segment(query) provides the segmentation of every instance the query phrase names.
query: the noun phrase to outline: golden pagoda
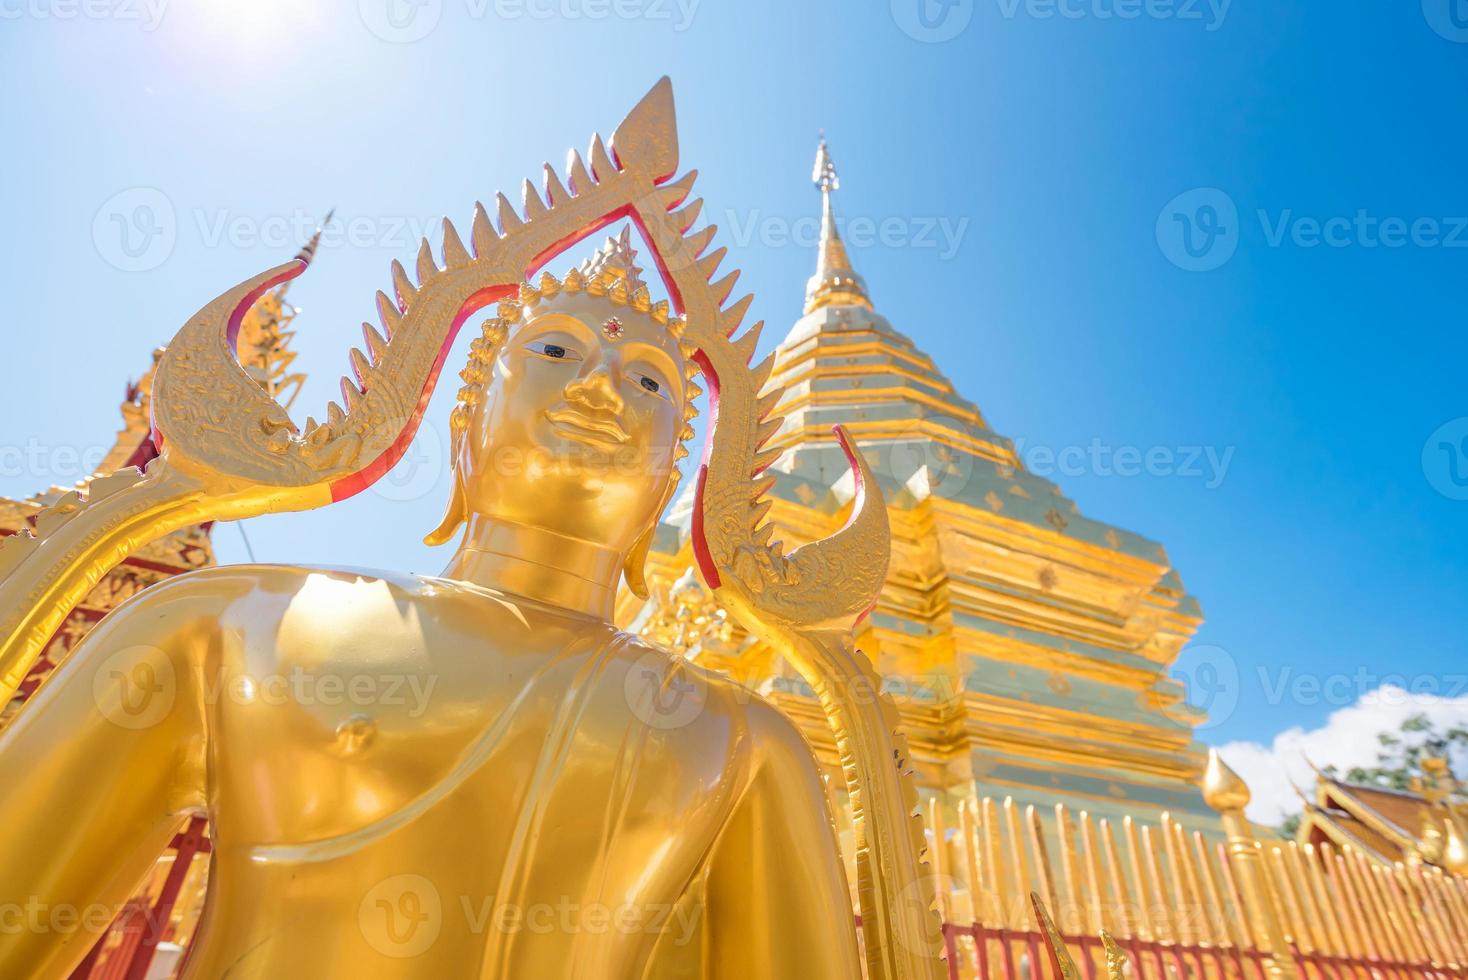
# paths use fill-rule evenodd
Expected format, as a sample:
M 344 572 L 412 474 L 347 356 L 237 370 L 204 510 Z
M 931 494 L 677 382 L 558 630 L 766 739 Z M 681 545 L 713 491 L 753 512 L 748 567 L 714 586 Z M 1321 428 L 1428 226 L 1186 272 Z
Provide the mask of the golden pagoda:
M 1058 802 L 1100 816 L 1157 819 L 1164 811 L 1214 833 L 1219 824 L 1198 788 L 1206 757 L 1193 732 L 1204 714 L 1184 703 L 1182 686 L 1168 676 L 1169 667 L 1202 620 L 1197 601 L 1186 593 L 1161 544 L 1086 516 L 1056 485 L 1027 471 L 1011 441 L 993 431 L 977 407 L 958 392 L 936 363 L 875 308 L 864 280 L 853 268 L 832 205 L 840 181 L 823 138 L 812 175 L 823 200 L 817 268 L 807 285 L 804 312 L 776 348 L 771 385 L 786 388 L 776 413 L 786 419 L 767 445 L 782 452 L 769 471 L 776 534 L 792 546 L 823 537 L 842 525 L 855 491 L 832 425 L 845 425 L 876 472 L 889 507 L 894 550 L 886 587 L 858 639 L 898 702 L 925 797 L 937 796 L 952 819 L 962 798 L 993 796 L 1049 810 Z M 835 745 L 812 691 L 764 645 L 740 634 L 695 579 L 690 541 L 692 495 L 685 495 L 666 515 L 648 561 L 649 605 L 623 594 L 618 621 L 740 678 L 797 720 L 840 786 Z

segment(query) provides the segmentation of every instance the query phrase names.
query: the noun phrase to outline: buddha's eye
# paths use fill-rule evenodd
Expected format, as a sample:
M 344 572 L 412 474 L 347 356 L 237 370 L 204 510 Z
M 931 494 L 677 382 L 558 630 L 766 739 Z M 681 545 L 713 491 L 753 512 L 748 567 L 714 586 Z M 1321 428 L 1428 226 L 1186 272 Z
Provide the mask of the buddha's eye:
M 564 360 L 579 360 L 579 353 L 563 345 L 544 341 L 535 341 L 526 345 L 526 349 L 549 359 Z
M 628 381 L 636 384 L 643 390 L 656 397 L 666 400 L 670 399 L 670 390 L 666 383 L 657 376 L 644 370 L 633 369 L 627 372 L 626 376 Z

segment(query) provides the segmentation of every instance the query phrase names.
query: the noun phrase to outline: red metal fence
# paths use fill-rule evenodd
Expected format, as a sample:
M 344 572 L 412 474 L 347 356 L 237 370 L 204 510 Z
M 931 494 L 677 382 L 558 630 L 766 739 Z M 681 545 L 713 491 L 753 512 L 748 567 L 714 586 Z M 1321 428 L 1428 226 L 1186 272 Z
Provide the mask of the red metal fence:
M 169 850 L 172 860 L 155 894 L 148 888 L 126 904 L 107 934 L 95 944 L 89 954 L 71 975 L 71 980 L 145 980 L 156 956 L 159 944 L 174 940 L 176 926 L 174 913 L 180 892 L 197 856 L 208 854 L 210 849 L 205 820 L 196 816 L 171 842 Z

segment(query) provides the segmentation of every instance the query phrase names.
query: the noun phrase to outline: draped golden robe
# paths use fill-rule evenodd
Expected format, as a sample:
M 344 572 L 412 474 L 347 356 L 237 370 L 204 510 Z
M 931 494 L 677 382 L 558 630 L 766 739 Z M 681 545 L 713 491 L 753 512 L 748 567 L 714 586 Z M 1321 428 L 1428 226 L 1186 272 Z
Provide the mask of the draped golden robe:
M 183 975 L 210 980 L 624 977 L 858 977 L 852 911 L 821 779 L 805 740 L 785 717 L 742 688 L 590 618 L 442 579 L 243 565 L 188 574 L 144 592 L 96 628 L 0 738 L 5 834 L 0 837 L 0 902 L 51 910 L 119 906 L 187 814 L 207 813 L 214 847 L 208 905 Z M 48 925 L 0 935 L 0 977 L 62 977 L 92 944 L 97 929 L 55 927 L 55 915 L 34 916 Z

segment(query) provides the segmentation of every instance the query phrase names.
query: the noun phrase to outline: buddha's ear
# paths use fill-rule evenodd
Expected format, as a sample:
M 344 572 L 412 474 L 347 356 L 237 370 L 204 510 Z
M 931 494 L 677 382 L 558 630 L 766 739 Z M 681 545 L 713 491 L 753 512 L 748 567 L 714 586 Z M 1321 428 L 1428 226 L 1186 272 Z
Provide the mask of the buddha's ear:
M 467 432 L 473 420 L 473 407 L 461 401 L 450 414 L 450 429 L 451 491 L 444 514 L 438 526 L 423 539 L 426 545 L 437 546 L 447 542 L 468 519 L 467 497 L 463 484 L 461 472 L 464 465 L 463 453 Z
M 430 546 L 438 546 L 451 539 L 468 517 L 466 497 L 458 467 L 452 469 L 452 487 L 445 513 L 439 525 L 424 538 L 424 543 Z
M 627 586 L 637 598 L 644 600 L 649 599 L 649 591 L 645 577 L 645 562 L 657 525 L 655 520 L 634 543 L 624 559 L 623 573 Z
M 675 468 L 661 500 L 648 526 L 635 541 L 627 553 L 623 565 L 623 575 L 628 587 L 638 599 L 648 600 L 650 593 L 645 576 L 645 562 L 661 517 L 675 493 L 679 482 L 680 474 Z

